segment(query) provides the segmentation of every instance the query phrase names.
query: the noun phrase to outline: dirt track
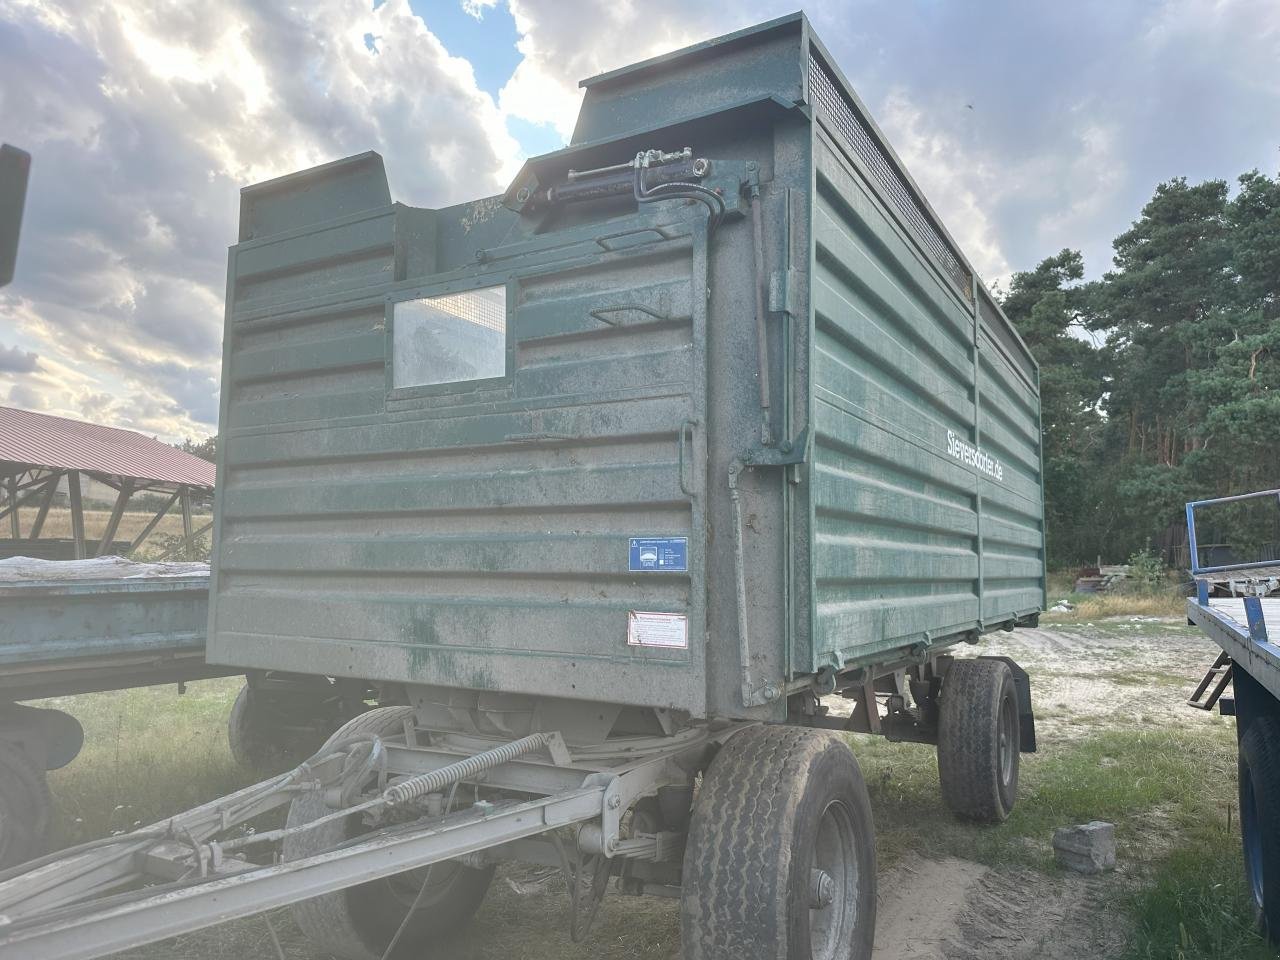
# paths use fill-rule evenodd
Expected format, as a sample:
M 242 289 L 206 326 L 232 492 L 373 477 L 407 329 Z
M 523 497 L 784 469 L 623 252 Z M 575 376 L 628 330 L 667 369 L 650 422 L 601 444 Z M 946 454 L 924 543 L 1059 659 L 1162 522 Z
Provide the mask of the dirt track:
M 1024 869 L 1000 870 L 961 860 L 912 859 L 881 873 L 875 960 L 1070 960 L 1114 957 L 1124 946 L 1127 922 L 1115 905 L 1119 877 L 1089 878 Z M 1100 730 L 1134 726 L 1198 724 L 1206 718 L 1183 703 L 1192 681 L 1202 673 L 1215 651 L 1202 636 L 1180 628 L 1180 622 L 1155 622 L 1142 618 L 1123 618 L 1096 625 L 1055 626 L 995 635 L 982 644 L 978 652 L 1011 656 L 1027 669 L 1032 678 L 1038 734 L 1043 751 L 1083 738 Z

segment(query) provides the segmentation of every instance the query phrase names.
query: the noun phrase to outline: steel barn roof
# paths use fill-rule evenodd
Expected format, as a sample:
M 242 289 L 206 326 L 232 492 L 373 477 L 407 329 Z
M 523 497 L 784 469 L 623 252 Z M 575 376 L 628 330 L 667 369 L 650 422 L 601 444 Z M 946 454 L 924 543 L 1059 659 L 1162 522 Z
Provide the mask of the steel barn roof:
M 0 460 L 56 469 L 73 469 L 158 483 L 212 488 L 214 484 L 214 464 L 136 432 L 8 407 L 0 407 Z

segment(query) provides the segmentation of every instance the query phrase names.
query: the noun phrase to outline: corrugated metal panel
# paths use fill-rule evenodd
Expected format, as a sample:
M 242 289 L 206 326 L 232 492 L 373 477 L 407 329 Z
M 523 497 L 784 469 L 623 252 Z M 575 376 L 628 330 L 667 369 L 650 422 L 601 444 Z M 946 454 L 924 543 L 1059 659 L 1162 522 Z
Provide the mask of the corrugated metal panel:
M 878 187 L 889 208 L 909 228 L 966 300 L 972 300 L 973 274 L 899 164 L 882 143 L 875 128 L 856 102 L 841 86 L 815 52 L 811 50 L 808 59 L 809 95 L 819 107 L 825 121 L 841 135 Z
M 1038 609 L 1044 605 L 1044 536 L 1038 386 L 1038 373 L 1024 345 L 1016 338 L 1008 321 L 983 292 L 979 298 L 979 383 L 980 387 L 979 446 L 999 459 L 1002 474 L 999 482 L 979 473 L 979 491 L 982 497 L 983 617 L 988 620 L 998 619 L 1004 611 Z
M 205 460 L 135 432 L 7 407 L 0 407 L 0 460 L 59 469 L 73 469 L 171 484 L 213 488 L 214 466 Z
M 388 390 L 385 306 L 393 241 L 346 233 L 353 257 L 323 260 L 323 273 L 291 248 L 332 249 L 309 234 L 273 243 L 272 262 L 288 264 L 267 292 L 236 263 L 215 604 L 212 659 L 336 675 L 699 708 L 706 698 L 702 664 L 689 651 L 627 647 L 628 611 L 683 613 L 692 638 L 705 634 L 704 596 L 689 589 L 704 563 L 694 506 L 681 486 L 679 432 L 700 408 L 702 320 L 705 281 L 687 235 L 620 258 L 603 256 L 535 267 L 517 257 L 490 280 L 478 275 L 470 285 L 509 281 L 513 362 L 508 379 L 481 389 L 456 384 Z M 627 539 L 632 536 L 689 537 L 689 572 L 637 575 L 628 571 Z M 347 308 L 281 308 L 318 289 L 326 302 L 340 297 L 335 283 L 358 292 Z M 436 295 L 449 285 L 401 286 L 392 298 Z M 621 304 L 602 321 L 590 311 Z M 392 231 L 395 217 L 373 221 Z M 364 298 L 368 284 L 381 296 Z
M 844 662 L 919 640 L 926 631 L 939 636 L 972 627 L 979 617 L 977 480 L 974 473 L 947 455 L 947 433 L 971 438 L 975 419 L 972 318 L 937 282 L 922 284 L 918 254 L 897 232 L 859 178 L 828 142 L 820 139 L 816 158 L 818 193 L 814 213 L 815 258 L 813 304 L 815 318 L 814 397 L 814 575 L 815 633 L 810 668 Z

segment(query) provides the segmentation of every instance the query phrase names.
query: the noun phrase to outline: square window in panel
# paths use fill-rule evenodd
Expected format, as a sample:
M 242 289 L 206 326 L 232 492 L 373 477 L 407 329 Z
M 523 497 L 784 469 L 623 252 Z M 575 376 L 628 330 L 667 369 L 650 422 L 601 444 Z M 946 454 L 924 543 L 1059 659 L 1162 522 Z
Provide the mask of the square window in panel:
M 397 302 L 392 307 L 392 387 L 397 388 L 444 384 L 503 377 L 506 373 L 506 286 L 495 286 L 465 292 Z

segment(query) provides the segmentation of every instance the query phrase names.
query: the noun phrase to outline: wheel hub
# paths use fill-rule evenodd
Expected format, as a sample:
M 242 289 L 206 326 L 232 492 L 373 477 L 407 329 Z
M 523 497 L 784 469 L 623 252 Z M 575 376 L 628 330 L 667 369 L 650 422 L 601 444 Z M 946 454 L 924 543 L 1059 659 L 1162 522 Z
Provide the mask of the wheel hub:
M 835 880 L 824 870 L 815 868 L 810 871 L 809 900 L 811 909 L 822 909 L 831 905 L 835 897 Z
M 858 922 L 858 891 L 861 882 L 854 850 L 855 838 L 853 822 L 849 811 L 841 801 L 831 801 L 821 816 L 815 838 L 808 881 L 807 895 L 809 908 L 810 960 L 840 960 L 848 957 L 850 941 Z

